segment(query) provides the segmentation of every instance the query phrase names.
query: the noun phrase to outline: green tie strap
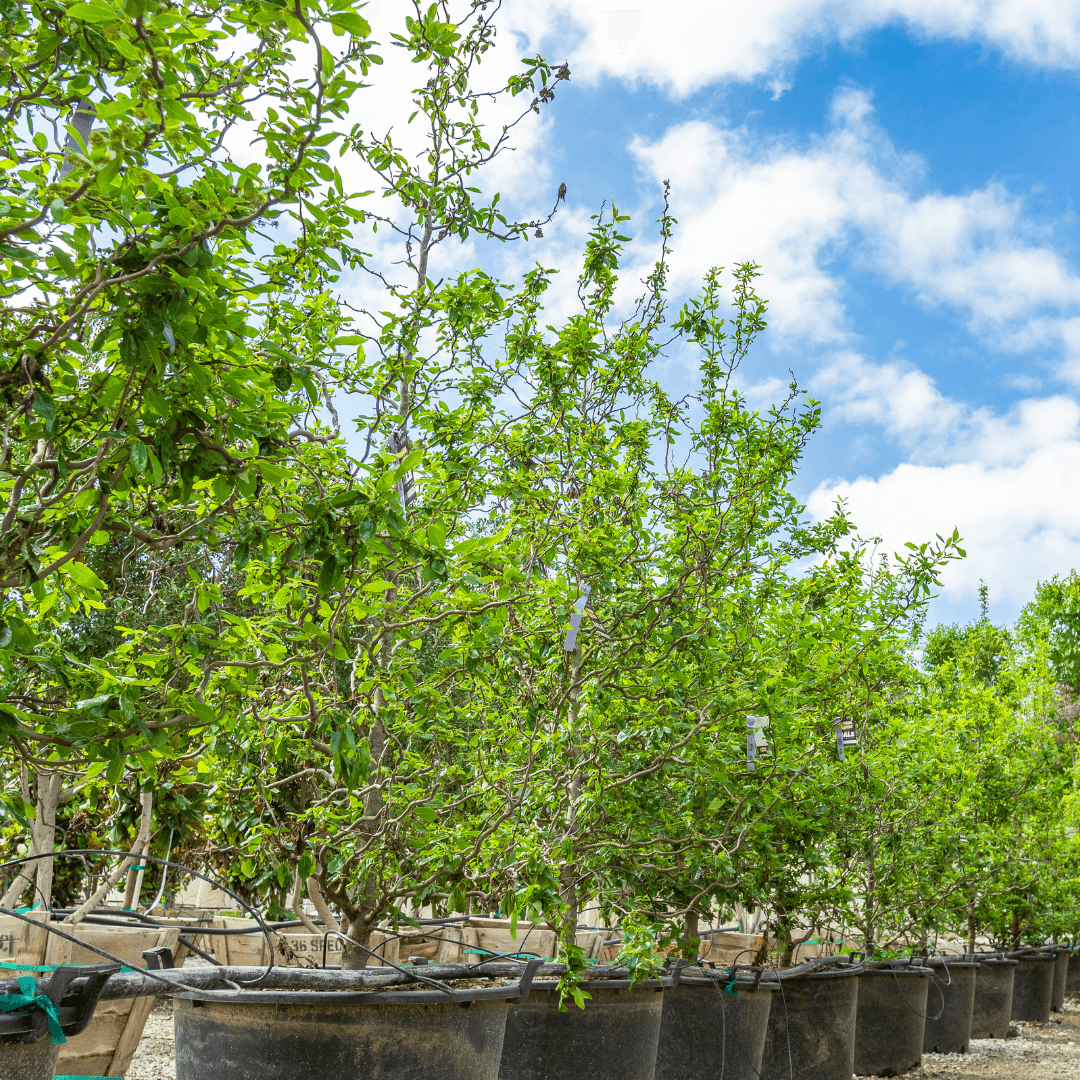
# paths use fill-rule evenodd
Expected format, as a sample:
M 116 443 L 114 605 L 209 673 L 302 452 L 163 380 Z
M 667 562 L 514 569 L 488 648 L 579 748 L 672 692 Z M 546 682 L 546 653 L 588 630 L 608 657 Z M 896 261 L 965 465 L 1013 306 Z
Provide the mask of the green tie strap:
M 52 1046 L 67 1042 L 61 1027 L 54 1003 L 44 994 L 36 994 L 36 983 L 31 976 L 22 976 L 17 980 L 21 993 L 0 995 L 0 1012 L 6 1013 L 33 1007 L 39 1008 L 46 1014 Z
M 21 964 L 8 961 L 0 961 L 0 972 L 7 970 L 11 970 L 32 971 L 42 973 L 51 973 L 61 967 L 73 967 L 81 965 L 62 964 L 42 965 L 35 965 Z M 121 972 L 126 973 L 135 973 L 142 969 L 121 966 Z

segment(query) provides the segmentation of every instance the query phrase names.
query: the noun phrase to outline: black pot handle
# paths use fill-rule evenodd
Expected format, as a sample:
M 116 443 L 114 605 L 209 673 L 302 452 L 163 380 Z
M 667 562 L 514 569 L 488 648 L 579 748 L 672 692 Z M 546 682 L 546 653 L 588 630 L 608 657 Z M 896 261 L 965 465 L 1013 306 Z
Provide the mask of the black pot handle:
M 536 958 L 528 961 L 522 974 L 519 981 L 519 995 L 518 1000 L 522 1002 L 526 1001 L 530 995 L 532 981 L 537 970 L 543 965 L 544 961 L 542 958 Z

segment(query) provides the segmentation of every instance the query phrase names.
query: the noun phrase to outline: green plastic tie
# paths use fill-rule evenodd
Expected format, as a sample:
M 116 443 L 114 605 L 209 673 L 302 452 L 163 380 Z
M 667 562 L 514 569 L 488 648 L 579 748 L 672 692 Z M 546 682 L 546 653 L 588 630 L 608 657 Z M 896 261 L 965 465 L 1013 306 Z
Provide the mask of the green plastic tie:
M 738 992 L 736 988 L 737 976 L 734 965 L 729 972 L 731 979 L 725 986 L 725 996 L 737 996 Z
M 534 954 L 516 953 L 508 953 L 510 952 L 498 953 L 480 948 L 466 947 L 462 947 L 462 953 L 469 953 L 478 955 L 499 956 L 504 956 L 519 959 L 525 957 L 531 959 L 535 958 Z
M 37 994 L 35 980 L 29 976 L 22 976 L 17 980 L 21 993 L 0 995 L 0 1012 L 8 1013 L 32 1007 L 40 1008 L 46 1014 L 52 1046 L 67 1042 L 61 1027 L 54 1003 L 44 994 Z
M 7 969 L 13 970 L 30 971 L 41 973 L 50 973 L 62 967 L 81 967 L 86 965 L 66 964 L 44 965 L 31 965 L 23 964 L 7 961 L 0 961 L 0 970 Z M 120 969 L 124 973 L 136 973 L 142 970 L 124 966 Z

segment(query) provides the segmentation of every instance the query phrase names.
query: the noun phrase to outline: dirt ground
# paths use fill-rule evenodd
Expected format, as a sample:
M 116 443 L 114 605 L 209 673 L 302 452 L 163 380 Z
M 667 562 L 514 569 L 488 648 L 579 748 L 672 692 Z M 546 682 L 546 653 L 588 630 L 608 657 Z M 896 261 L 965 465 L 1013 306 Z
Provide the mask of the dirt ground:
M 911 1078 L 930 1076 L 954 1080 L 1080 1080 L 1080 999 L 1069 998 L 1063 1014 L 1054 1014 L 1048 1024 L 1019 1024 L 1012 1026 L 1017 1035 L 1004 1040 L 976 1040 L 971 1043 L 971 1052 L 965 1055 L 925 1054 L 921 1067 L 905 1075 Z M 175 1080 L 172 1013 L 171 1002 L 165 1001 L 153 1009 L 131 1066 L 125 1080 Z

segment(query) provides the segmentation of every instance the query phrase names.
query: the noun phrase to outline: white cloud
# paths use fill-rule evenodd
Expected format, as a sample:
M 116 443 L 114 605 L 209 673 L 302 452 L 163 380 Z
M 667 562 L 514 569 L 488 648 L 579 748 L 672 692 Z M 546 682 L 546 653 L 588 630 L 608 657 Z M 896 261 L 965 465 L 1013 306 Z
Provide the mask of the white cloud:
M 970 193 L 927 192 L 923 160 L 898 152 L 876 122 L 869 96 L 853 87 L 837 93 L 826 133 L 801 142 L 698 121 L 673 126 L 657 142 L 636 141 L 633 148 L 646 174 L 657 181 L 675 173 L 673 199 L 680 225 L 674 242 L 677 286 L 690 289 L 712 262 L 754 259 L 764 267 L 762 291 L 770 300 L 770 324 L 783 337 L 821 346 L 848 344 L 854 339 L 844 304 L 850 268 L 902 288 L 926 308 L 950 308 L 964 319 L 971 331 L 996 347 L 1025 352 L 1037 348 L 1058 358 L 1063 376 L 1080 380 L 1080 274 L 1053 245 L 1051 229 L 1031 219 L 1023 199 L 995 182 Z
M 714 81 L 763 79 L 783 85 L 785 73 L 806 53 L 835 42 L 845 43 L 887 25 L 904 25 L 916 36 L 983 44 L 1018 62 L 1053 68 L 1071 68 L 1080 64 L 1080 1 L 1072 0 L 762 0 L 744 4 L 720 4 L 712 0 L 625 0 L 626 8 L 615 8 L 610 0 L 513 0 L 507 10 L 509 25 L 528 39 L 528 45 L 570 57 L 576 76 L 591 81 L 606 76 L 654 83 L 682 96 Z
M 886 552 L 902 551 L 906 541 L 923 542 L 959 529 L 968 558 L 944 571 L 944 597 L 956 607 L 975 598 L 980 580 L 989 583 L 994 601 L 1014 611 L 1030 598 L 1035 582 L 1080 566 L 1080 503 L 1072 494 L 1080 462 L 1080 404 L 1066 395 L 1020 400 L 1003 416 L 985 408 L 973 408 L 944 396 L 926 374 L 899 361 L 876 365 L 853 353 L 844 353 L 817 377 L 832 418 L 885 431 L 905 447 L 911 459 L 880 476 L 822 482 L 807 501 L 814 518 L 825 518 L 842 497 L 861 535 L 881 537 Z
M 976 460 L 944 466 L 902 464 L 883 476 L 820 485 L 807 503 L 813 516 L 826 517 L 838 497 L 844 498 L 862 536 L 881 536 L 885 551 L 902 551 L 905 542 L 926 540 L 959 529 L 968 558 L 949 566 L 943 575 L 945 599 L 958 601 L 975 597 L 981 579 L 988 583 L 992 596 L 1014 610 L 1031 598 L 1035 582 L 1080 566 L 1080 502 L 1073 493 L 1080 464 L 1080 441 L 1074 438 L 1048 440 L 1016 463 L 996 465 Z

